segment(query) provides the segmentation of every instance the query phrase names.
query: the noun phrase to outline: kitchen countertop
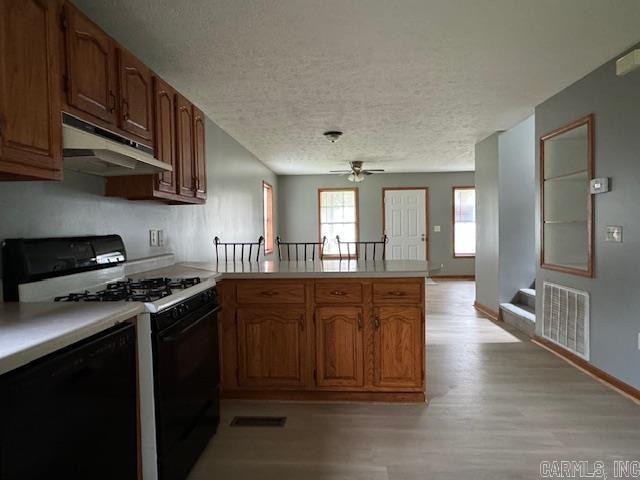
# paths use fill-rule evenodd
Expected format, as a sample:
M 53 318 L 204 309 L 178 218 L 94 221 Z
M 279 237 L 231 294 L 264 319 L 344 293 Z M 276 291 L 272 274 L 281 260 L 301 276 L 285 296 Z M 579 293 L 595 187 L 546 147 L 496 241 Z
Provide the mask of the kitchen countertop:
M 43 302 L 27 303 L 0 302 L 0 374 L 16 369 L 48 354 L 91 336 L 116 324 L 134 317 L 145 310 L 145 304 L 136 302 Z M 273 261 L 225 263 L 205 262 L 187 262 L 161 266 L 168 259 L 160 258 L 155 269 L 131 276 L 139 278 L 200 276 L 203 280 L 202 289 L 207 288 L 217 280 L 228 278 L 274 278 L 405 277 L 426 277 L 428 273 L 428 263 L 424 261 L 377 261 L 373 262 L 337 260 L 286 262 Z
M 211 262 L 189 262 L 178 264 L 186 267 L 190 267 L 219 273 L 211 277 L 220 280 L 227 278 L 275 278 L 352 277 L 426 277 L 428 273 L 428 261 L 407 261 L 393 260 L 369 262 L 340 260 L 325 260 L 323 261 L 312 261 L 284 262 L 274 261 L 219 263 Z
M 113 302 L 55 303 L 51 302 L 26 303 L 0 302 L 0 375 L 27 364 L 36 359 L 63 348 L 138 315 L 144 308 L 143 303 L 123 302 Z

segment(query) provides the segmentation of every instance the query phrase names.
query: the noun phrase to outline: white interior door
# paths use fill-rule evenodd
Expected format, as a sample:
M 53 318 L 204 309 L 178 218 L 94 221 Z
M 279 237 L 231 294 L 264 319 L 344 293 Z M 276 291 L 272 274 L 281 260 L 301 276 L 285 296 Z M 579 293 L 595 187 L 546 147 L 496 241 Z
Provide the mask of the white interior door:
M 384 229 L 388 239 L 386 258 L 390 260 L 427 260 L 427 236 L 428 232 L 426 214 L 426 189 L 407 189 L 395 190 L 389 189 L 384 191 Z

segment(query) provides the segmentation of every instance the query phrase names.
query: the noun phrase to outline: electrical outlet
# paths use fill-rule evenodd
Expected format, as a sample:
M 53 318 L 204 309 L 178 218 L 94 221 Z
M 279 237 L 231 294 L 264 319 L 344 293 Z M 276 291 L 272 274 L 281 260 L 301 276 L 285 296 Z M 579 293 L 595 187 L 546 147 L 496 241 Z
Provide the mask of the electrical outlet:
M 165 240 L 164 231 L 161 229 L 159 229 L 157 234 L 158 238 L 158 246 L 162 246 L 161 247 L 165 245 Z
M 153 247 L 157 247 L 158 245 L 158 230 L 152 229 L 150 230 L 149 231 L 149 238 L 150 246 Z

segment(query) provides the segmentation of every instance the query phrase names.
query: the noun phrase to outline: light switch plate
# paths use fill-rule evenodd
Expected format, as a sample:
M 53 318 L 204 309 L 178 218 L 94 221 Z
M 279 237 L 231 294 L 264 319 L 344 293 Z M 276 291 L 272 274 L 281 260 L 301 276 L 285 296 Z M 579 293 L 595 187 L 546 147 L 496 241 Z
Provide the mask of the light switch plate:
M 608 242 L 622 243 L 623 239 L 622 237 L 623 231 L 622 226 L 606 226 L 605 241 Z
M 441 232 L 441 226 L 439 225 L 435 225 L 434 228 L 434 232 Z
M 158 246 L 164 246 L 165 244 L 164 231 L 161 229 L 157 231 L 158 242 Z
M 159 246 L 158 245 L 158 230 L 153 229 L 149 230 L 149 240 L 150 246 L 155 247 Z
M 605 193 L 610 191 L 609 183 L 609 178 L 605 177 L 600 178 L 595 178 L 590 181 L 590 194 L 596 194 Z

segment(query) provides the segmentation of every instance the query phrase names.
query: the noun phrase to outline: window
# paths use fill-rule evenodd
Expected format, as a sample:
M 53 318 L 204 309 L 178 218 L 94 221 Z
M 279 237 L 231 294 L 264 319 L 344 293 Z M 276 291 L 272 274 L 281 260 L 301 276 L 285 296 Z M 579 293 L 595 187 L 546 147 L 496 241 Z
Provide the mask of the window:
M 454 241 L 454 257 L 475 257 L 476 247 L 475 200 L 475 187 L 453 187 L 453 221 L 454 227 L 453 231 Z
M 263 194 L 264 216 L 264 226 L 265 248 L 265 253 L 268 254 L 272 253 L 274 249 L 274 233 L 273 210 L 273 189 L 271 185 L 263 181 Z
M 324 250 L 324 255 L 330 257 L 337 257 L 339 253 L 336 236 L 340 236 L 341 240 L 348 241 L 357 241 L 358 235 L 358 189 L 347 188 L 347 189 L 318 189 L 319 209 L 319 225 L 320 239 L 325 236 L 327 237 L 327 243 Z

